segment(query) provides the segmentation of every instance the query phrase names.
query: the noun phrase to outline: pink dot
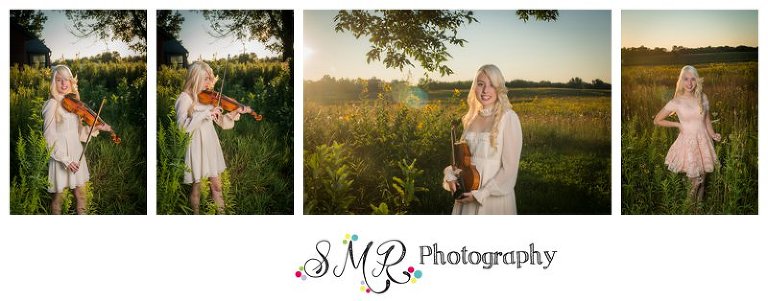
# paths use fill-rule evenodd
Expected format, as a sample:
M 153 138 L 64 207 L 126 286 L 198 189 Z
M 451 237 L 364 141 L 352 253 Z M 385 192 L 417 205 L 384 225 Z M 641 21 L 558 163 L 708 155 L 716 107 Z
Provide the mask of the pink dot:
M 414 266 L 413 268 L 412 266 L 408 268 L 408 272 L 411 273 L 413 273 L 415 269 L 414 270 Z
M 369 287 L 367 290 L 366 288 L 366 293 L 371 293 L 369 292 L 371 291 Z
M 295 274 L 296 277 L 301 277 L 302 275 L 303 274 L 299 271 L 296 271 Z

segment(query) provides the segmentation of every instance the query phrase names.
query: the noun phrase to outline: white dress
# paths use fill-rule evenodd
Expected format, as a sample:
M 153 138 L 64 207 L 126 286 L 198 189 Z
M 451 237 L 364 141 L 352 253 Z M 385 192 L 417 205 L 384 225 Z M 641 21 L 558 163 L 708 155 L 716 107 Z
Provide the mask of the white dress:
M 508 215 L 517 214 L 516 202 L 514 189 L 517 177 L 522 146 L 522 132 L 519 118 L 514 111 L 510 110 L 505 112 L 499 124 L 500 128 L 497 137 L 497 149 L 495 150 L 490 146 L 490 132 L 467 132 L 464 137 L 472 155 L 472 163 L 477 169 L 480 175 L 480 186 L 478 190 L 471 191 L 478 203 L 465 204 L 461 205 L 455 204 L 452 213 L 453 215 L 482 214 L 488 215 L 497 214 L 504 214 Z M 448 185 L 446 181 L 455 179 L 450 171 L 450 165 L 446 170 L 443 186 L 448 191 Z
M 219 139 L 213 124 L 215 122 L 223 129 L 229 129 L 233 128 L 235 120 L 239 120 L 239 113 L 232 116 L 228 114 L 221 114 L 222 118 L 215 120 L 211 118 L 211 112 L 214 107 L 213 105 L 195 104 L 191 114 L 189 109 L 193 104 L 193 100 L 186 92 L 182 92 L 179 96 L 175 104 L 175 108 L 177 116 L 177 125 L 191 135 L 191 140 L 186 152 L 185 158 L 185 162 L 188 169 L 185 171 L 183 183 L 187 184 L 200 182 L 203 178 L 216 177 L 226 169 L 224 158 Z
M 85 156 L 82 156 L 77 173 L 72 173 L 67 167 L 70 163 L 78 160 L 84 150 L 82 142 L 86 141 L 90 127 L 82 123 L 79 116 L 64 109 L 58 100 L 52 98 L 45 102 L 42 112 L 43 118 L 43 135 L 51 154 L 49 162 L 49 184 L 48 193 L 60 193 L 66 188 L 73 189 L 78 186 L 83 186 L 89 180 L 90 176 Z M 97 136 L 99 131 L 94 129 L 92 136 Z M 57 110 L 59 117 L 57 121 Z

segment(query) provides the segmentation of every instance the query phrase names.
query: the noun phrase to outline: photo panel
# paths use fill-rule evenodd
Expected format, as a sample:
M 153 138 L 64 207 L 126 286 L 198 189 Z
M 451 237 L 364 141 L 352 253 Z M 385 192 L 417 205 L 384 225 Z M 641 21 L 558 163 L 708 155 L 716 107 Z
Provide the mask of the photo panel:
M 147 213 L 146 163 L 147 45 L 147 10 L 10 10 L 10 179 L 10 214 L 63 214 L 142 215 Z
M 293 10 L 212 10 L 194 11 L 158 10 L 157 15 L 157 144 L 158 148 L 157 183 L 157 213 L 163 214 L 293 214 L 293 76 Z
M 529 11 L 525 10 L 463 11 L 421 11 L 417 10 L 329 11 L 304 11 L 304 214 L 610 214 L 611 210 L 611 48 L 611 11 Z
M 758 214 L 758 58 L 757 11 L 722 10 L 718 11 L 622 11 L 621 86 L 621 181 L 622 189 L 621 214 Z

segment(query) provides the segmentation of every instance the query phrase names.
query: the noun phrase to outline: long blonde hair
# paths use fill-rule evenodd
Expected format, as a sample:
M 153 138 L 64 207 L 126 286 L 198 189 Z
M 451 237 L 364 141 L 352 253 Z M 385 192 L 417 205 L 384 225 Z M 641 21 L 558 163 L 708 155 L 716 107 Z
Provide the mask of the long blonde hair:
M 57 101 L 61 101 L 67 93 L 74 93 L 79 100 L 79 93 L 77 83 L 78 82 L 77 77 L 73 75 L 70 69 L 65 65 L 58 65 L 52 68 L 52 72 L 49 97 Z M 56 83 L 56 78 L 59 74 L 63 75 L 70 83 L 70 88 L 68 92 L 63 94 L 58 91 Z M 61 120 L 62 116 L 60 110 L 60 105 L 57 105 L 55 109 L 55 117 L 57 122 Z
M 206 76 L 210 75 L 213 76 L 213 70 L 208 64 L 202 61 L 196 61 L 189 66 L 183 90 L 185 92 L 192 98 L 193 104 L 188 111 L 191 113 L 198 102 L 198 93 L 204 90 L 207 87 L 203 87 Z M 219 79 L 215 77 L 213 79 L 213 85 Z
M 703 114 L 706 108 L 704 108 L 703 101 L 702 93 L 703 87 L 703 78 L 700 77 L 695 67 L 689 65 L 685 65 L 681 70 L 676 84 L 675 92 L 674 96 L 675 98 L 679 96 L 684 95 L 685 91 L 683 80 L 685 73 L 688 72 L 692 74 L 696 80 L 696 86 L 694 90 L 694 97 L 697 101 L 698 106 L 700 110 L 700 114 Z
M 493 121 L 490 136 L 490 143 L 494 150 L 497 148 L 497 138 L 499 130 L 499 124 L 504 112 L 512 109 L 507 94 L 508 90 L 505 84 L 504 78 L 499 68 L 495 65 L 489 64 L 479 68 L 473 81 L 471 88 L 467 97 L 468 111 L 462 118 L 462 123 L 465 129 L 461 139 L 463 139 L 471 123 L 477 116 L 479 112 L 483 107 L 481 102 L 476 98 L 476 91 L 478 78 L 481 74 L 485 74 L 489 79 L 492 86 L 496 89 L 497 99 L 493 112 Z

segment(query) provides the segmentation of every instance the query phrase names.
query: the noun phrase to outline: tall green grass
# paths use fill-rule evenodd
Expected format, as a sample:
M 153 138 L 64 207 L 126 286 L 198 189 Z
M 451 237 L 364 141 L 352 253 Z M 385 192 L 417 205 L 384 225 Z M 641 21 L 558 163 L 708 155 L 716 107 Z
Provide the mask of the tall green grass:
M 288 65 L 276 62 L 241 63 L 236 61 L 221 60 L 209 63 L 219 77 L 227 73 L 224 94 L 252 107 L 255 111 L 264 115 L 264 120 L 258 123 L 248 115 L 243 115 L 232 130 L 222 130 L 216 126 L 228 170 L 221 176 L 227 214 L 293 214 L 293 94 Z M 158 104 L 158 178 L 158 214 L 192 214 L 188 198 L 191 185 L 182 184 L 184 169 L 184 156 L 188 139 L 187 134 L 180 130 L 175 122 L 174 104 L 183 86 L 186 70 L 163 66 L 158 72 L 157 98 Z M 202 185 L 201 204 L 201 213 L 216 214 L 216 208 L 211 199 L 208 183 L 204 181 Z
M 646 66 L 622 67 L 622 136 L 622 214 L 691 214 L 695 212 L 707 214 L 757 214 L 757 115 L 758 91 L 757 62 L 743 63 L 711 64 L 696 66 L 704 80 L 703 87 L 710 101 L 714 129 L 724 137 L 720 143 L 714 143 L 721 166 L 712 173 L 707 175 L 704 202 L 698 206 L 685 198 L 690 184 L 684 174 L 672 174 L 664 164 L 664 159 L 669 148 L 677 137 L 678 129 L 655 127 L 652 122 L 654 116 L 674 95 L 674 88 L 681 66 Z
M 429 93 L 430 99 L 420 99 L 409 92 L 409 87 L 385 84 L 375 98 L 368 98 L 368 91 L 360 91 L 358 98 L 351 98 L 343 105 L 325 104 L 321 99 L 313 100 L 311 94 L 305 103 L 304 124 L 304 147 L 305 157 L 304 174 L 305 190 L 304 211 L 308 214 L 450 214 L 453 204 L 450 194 L 442 189 L 443 168 L 450 164 L 450 120 L 460 118 L 466 111 L 465 99 L 467 91 L 433 91 Z M 524 142 L 516 190 L 519 214 L 610 214 L 610 94 L 585 90 L 557 89 L 514 89 L 510 94 L 513 109 L 519 114 L 522 125 Z
M 123 141 L 121 145 L 114 145 L 105 133 L 90 141 L 86 155 L 92 177 L 88 186 L 88 214 L 146 214 L 146 64 L 142 62 L 100 63 L 84 60 L 75 62 L 69 66 L 78 77 L 81 99 L 93 108 L 97 108 L 102 98 L 107 100 L 101 114 L 102 118 L 110 124 Z M 47 192 L 48 154 L 43 152 L 45 144 L 42 134 L 42 105 L 47 100 L 50 89 L 51 70 L 47 68 L 19 67 L 10 67 L 10 83 L 11 137 L 14 142 L 11 146 L 11 214 L 47 214 L 50 206 L 51 195 Z M 66 192 L 63 213 L 74 213 L 72 193 Z

